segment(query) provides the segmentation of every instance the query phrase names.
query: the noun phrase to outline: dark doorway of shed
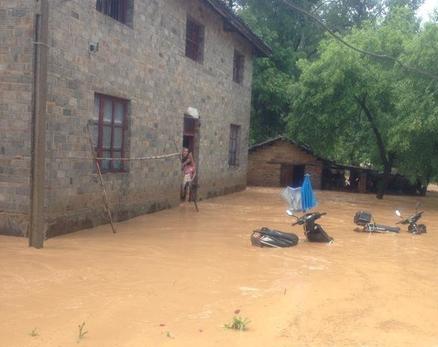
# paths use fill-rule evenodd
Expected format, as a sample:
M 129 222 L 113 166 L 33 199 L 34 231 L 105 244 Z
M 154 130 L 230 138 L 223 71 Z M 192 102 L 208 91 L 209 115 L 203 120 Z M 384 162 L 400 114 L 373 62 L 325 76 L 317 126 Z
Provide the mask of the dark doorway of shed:
M 305 169 L 305 165 L 298 165 L 282 164 L 281 167 L 280 182 L 281 186 L 290 186 L 295 188 L 301 186 L 304 180 Z
M 295 165 L 293 168 L 293 180 L 292 187 L 301 187 L 303 183 L 304 179 L 305 171 L 305 165 Z

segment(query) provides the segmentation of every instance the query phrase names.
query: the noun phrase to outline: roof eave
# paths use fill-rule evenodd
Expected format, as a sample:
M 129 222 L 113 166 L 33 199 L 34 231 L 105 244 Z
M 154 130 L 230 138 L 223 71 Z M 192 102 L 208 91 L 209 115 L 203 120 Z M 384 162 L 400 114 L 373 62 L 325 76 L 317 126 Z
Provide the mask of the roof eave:
M 261 39 L 244 23 L 240 17 L 239 17 L 220 0 L 203 0 L 206 2 L 221 16 L 223 17 L 225 21 L 245 38 L 253 45 L 255 55 L 259 57 L 268 57 L 272 55 L 272 49 Z

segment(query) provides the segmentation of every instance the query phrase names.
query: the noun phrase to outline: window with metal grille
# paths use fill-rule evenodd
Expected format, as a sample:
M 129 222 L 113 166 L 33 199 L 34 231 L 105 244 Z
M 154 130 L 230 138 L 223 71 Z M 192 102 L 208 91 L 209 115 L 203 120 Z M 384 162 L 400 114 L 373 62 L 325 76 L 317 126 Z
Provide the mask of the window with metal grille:
M 229 158 L 228 162 L 230 166 L 239 166 L 239 162 L 240 142 L 240 136 L 241 126 L 232 124 L 230 126 L 230 135 L 229 154 Z
M 133 0 L 96 0 L 96 9 L 100 12 L 124 24 L 130 24 L 131 21 L 129 17 L 132 17 Z
M 235 50 L 234 52 L 233 67 L 233 81 L 237 83 L 241 84 L 243 83 L 244 71 L 244 63 L 245 59 L 244 55 Z
M 205 28 L 200 24 L 196 22 L 190 18 L 187 18 L 186 31 L 186 50 L 185 52 L 186 56 L 190 58 L 195 61 L 202 63 L 203 59 L 204 43 L 204 32 Z
M 102 172 L 117 172 L 126 171 L 124 161 L 116 159 L 125 157 L 126 147 L 128 101 L 123 99 L 100 94 L 95 94 L 95 110 L 93 124 L 93 141 L 98 158 L 108 158 L 111 160 L 100 160 L 99 163 Z

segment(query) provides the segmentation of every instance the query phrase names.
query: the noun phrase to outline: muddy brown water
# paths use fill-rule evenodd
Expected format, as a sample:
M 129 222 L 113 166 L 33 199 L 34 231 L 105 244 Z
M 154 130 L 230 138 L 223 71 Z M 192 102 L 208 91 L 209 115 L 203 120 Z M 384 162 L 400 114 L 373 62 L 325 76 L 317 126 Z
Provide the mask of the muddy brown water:
M 382 202 L 369 195 L 326 192 L 318 192 L 319 210 L 329 212 L 320 221 L 329 234 L 335 238 L 334 244 L 312 244 L 305 241 L 301 227 L 290 227 L 291 217 L 284 215 L 285 205 L 279 196 L 279 189 L 251 188 L 244 192 L 200 202 L 200 214 L 190 204 L 117 224 L 118 233 L 114 236 L 107 225 L 47 240 L 44 250 L 29 249 L 25 239 L 0 236 L 0 346 L 10 347 L 19 346 L 247 346 L 438 346 L 438 193 L 421 199 L 425 213 L 423 220 L 428 226 L 429 233 L 415 237 L 404 230 L 399 234 L 371 234 L 355 232 L 352 217 L 357 209 L 372 210 L 378 222 L 392 224 L 397 220 L 393 212 L 396 207 L 408 212 L 414 208 L 416 198 L 388 196 Z M 263 249 L 250 247 L 249 237 L 252 230 L 263 225 L 298 234 L 301 240 L 297 247 L 286 249 Z M 248 332 L 226 330 L 223 325 L 231 321 L 235 310 L 240 310 L 239 315 L 250 320 Z M 88 333 L 78 341 L 78 327 L 83 322 Z

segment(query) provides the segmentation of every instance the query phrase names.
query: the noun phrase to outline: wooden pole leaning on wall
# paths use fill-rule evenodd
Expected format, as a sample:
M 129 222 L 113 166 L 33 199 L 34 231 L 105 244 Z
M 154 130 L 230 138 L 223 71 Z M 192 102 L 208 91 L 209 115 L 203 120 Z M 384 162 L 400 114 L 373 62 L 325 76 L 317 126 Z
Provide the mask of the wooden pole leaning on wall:
M 48 25 L 49 7 L 48 0 L 35 0 L 34 34 L 33 51 L 33 75 L 32 108 L 32 138 L 31 161 L 31 196 L 30 200 L 31 204 L 29 231 L 29 247 L 43 248 L 45 239 L 47 226 L 45 208 L 45 164 L 46 142 L 46 115 L 47 93 L 47 72 L 48 42 Z
M 105 187 L 101 171 L 100 166 L 99 160 L 96 153 L 92 138 L 91 132 L 89 128 L 89 125 L 87 125 L 88 139 L 89 139 L 90 147 L 93 158 L 96 168 L 97 173 L 99 178 L 100 185 L 102 189 L 104 208 L 111 226 L 113 233 L 117 233 L 113 222 L 111 210 L 109 204 L 108 198 Z

